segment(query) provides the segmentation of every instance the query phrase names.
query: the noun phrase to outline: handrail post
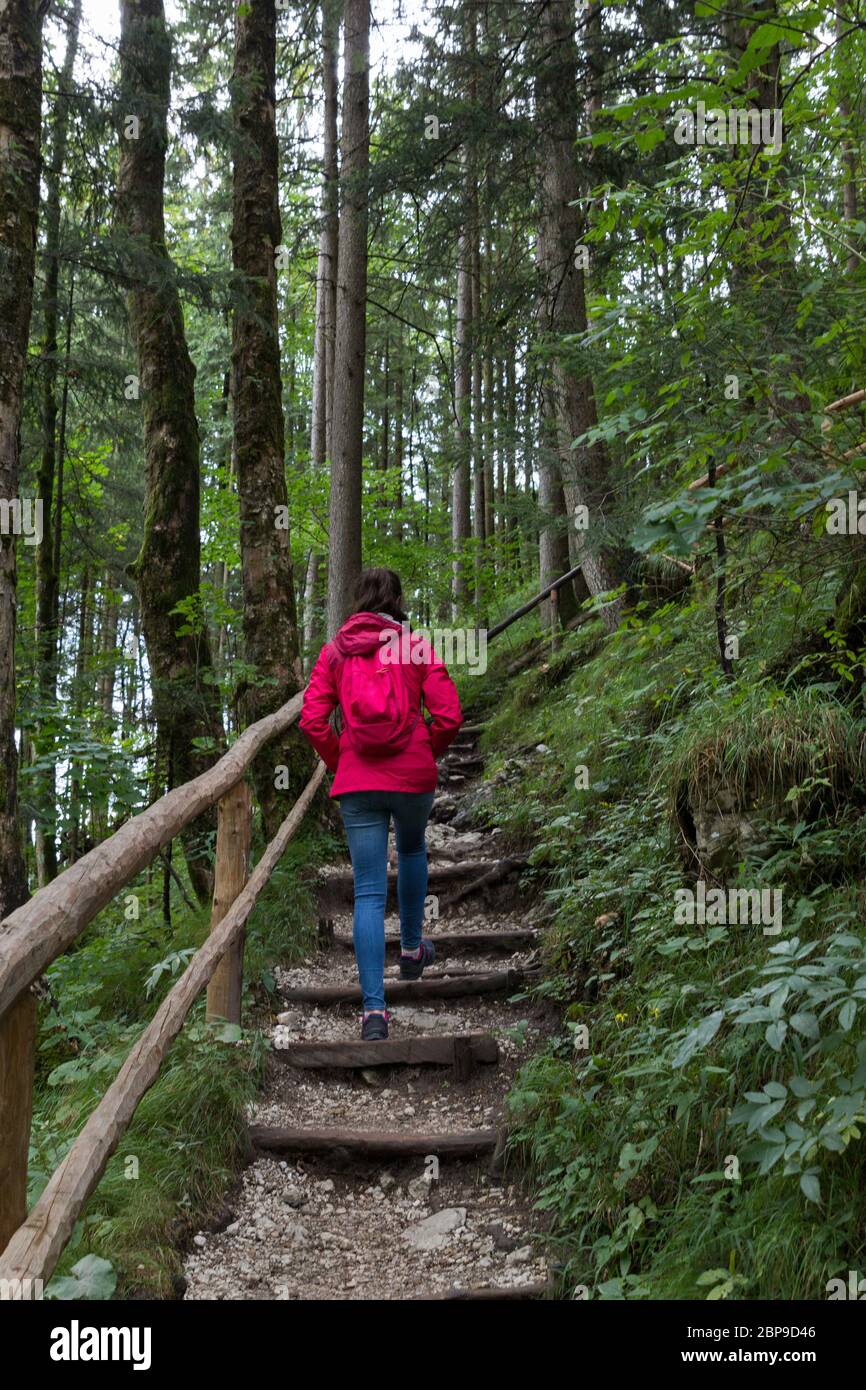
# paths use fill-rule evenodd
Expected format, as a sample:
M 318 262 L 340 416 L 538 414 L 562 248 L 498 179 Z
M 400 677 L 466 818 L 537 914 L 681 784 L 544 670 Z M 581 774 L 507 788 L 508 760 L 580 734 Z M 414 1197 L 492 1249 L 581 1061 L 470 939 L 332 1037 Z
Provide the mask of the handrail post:
M 0 1021 L 0 1252 L 27 1216 L 27 1185 L 34 1079 L 37 1003 L 30 989 L 25 991 Z
M 251 847 L 251 795 L 247 783 L 243 779 L 219 800 L 211 933 L 222 920 L 247 882 Z M 211 979 L 207 989 L 206 1017 L 208 1022 L 219 1019 L 240 1025 L 243 972 L 244 933 L 240 933 L 238 941 L 226 951 Z

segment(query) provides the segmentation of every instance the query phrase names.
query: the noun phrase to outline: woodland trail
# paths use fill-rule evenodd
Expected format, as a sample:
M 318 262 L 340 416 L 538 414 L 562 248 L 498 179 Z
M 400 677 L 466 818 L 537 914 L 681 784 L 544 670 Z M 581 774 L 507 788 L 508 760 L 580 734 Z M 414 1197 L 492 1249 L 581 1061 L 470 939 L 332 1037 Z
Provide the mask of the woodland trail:
M 436 961 L 407 999 L 387 1002 L 392 1019 L 388 1044 L 360 1044 L 357 1001 L 322 1004 L 297 997 L 325 986 L 350 991 L 358 981 L 351 949 L 351 900 L 343 872 L 333 875 L 345 896 L 319 951 L 299 967 L 277 972 L 286 1007 L 273 1024 L 267 1080 L 249 1116 L 253 1158 L 218 1219 L 196 1235 L 184 1269 L 186 1299 L 263 1300 L 522 1298 L 549 1295 L 549 1272 L 531 1240 L 535 1218 L 527 1194 L 519 1189 L 502 1163 L 505 1097 L 517 1068 L 539 1042 L 526 1002 L 509 1002 L 534 959 L 534 931 L 516 881 L 470 892 L 450 910 L 446 895 L 459 893 L 496 862 L 489 853 L 496 836 L 460 832 L 436 815 L 457 819 L 479 763 L 474 729 L 460 735 L 440 766 L 440 789 L 428 835 L 432 893 L 440 870 L 446 873 L 439 918 L 425 925 L 425 934 L 441 939 Z M 399 975 L 394 945 L 386 955 L 386 991 Z M 386 918 L 388 941 L 397 941 L 398 918 Z M 462 993 L 441 999 L 435 996 L 455 987 Z

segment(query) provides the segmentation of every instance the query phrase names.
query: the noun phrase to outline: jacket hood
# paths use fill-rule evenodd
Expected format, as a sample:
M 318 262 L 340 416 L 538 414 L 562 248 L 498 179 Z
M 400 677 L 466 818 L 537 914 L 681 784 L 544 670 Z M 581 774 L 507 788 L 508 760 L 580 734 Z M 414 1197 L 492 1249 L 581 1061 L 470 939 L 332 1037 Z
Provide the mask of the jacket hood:
M 389 627 L 400 630 L 402 626 L 399 621 L 383 614 L 368 612 L 362 612 L 351 616 L 342 626 L 333 640 L 333 644 L 337 652 L 344 657 L 356 654 L 364 654 L 382 647 L 383 643 L 380 634 Z

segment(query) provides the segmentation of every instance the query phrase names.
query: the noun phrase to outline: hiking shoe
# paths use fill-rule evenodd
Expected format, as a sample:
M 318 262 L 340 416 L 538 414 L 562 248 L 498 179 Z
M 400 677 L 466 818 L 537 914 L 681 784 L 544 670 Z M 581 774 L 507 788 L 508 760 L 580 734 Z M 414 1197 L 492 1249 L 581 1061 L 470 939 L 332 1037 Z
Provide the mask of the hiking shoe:
M 387 1040 L 389 1016 L 387 1013 L 372 1013 L 363 1017 L 361 1033 L 361 1038 L 366 1041 Z
M 421 953 L 418 959 L 400 953 L 400 977 L 405 980 L 416 980 L 421 978 L 424 968 L 432 963 L 435 959 L 435 948 L 433 942 L 427 938 L 422 938 L 420 945 Z

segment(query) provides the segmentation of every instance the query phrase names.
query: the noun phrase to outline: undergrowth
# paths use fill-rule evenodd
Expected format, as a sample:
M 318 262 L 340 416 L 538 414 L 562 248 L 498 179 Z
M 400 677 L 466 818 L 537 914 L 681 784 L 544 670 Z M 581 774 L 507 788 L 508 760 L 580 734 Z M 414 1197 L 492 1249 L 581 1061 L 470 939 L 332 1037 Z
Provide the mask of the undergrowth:
M 714 648 L 712 594 L 699 590 L 686 604 L 637 613 L 616 635 L 604 637 L 598 619 L 567 635 L 511 680 L 502 674 L 520 648 L 496 654 L 472 712 L 483 711 L 489 794 L 479 815 L 507 832 L 532 837 L 531 861 L 550 905 L 540 993 L 561 1005 L 562 1029 L 521 1071 L 509 1099 L 513 1153 L 528 1167 L 567 1297 L 823 1299 L 828 1279 L 865 1264 L 862 1128 L 866 1125 L 866 932 L 863 927 L 864 719 L 853 685 L 805 682 L 793 655 L 803 625 L 825 623 L 831 597 L 817 592 L 809 609 L 769 579 L 753 600 L 747 621 L 761 643 L 744 642 L 733 682 L 722 677 Z M 755 816 L 756 832 L 737 864 L 729 887 L 771 888 L 783 894 L 782 932 L 770 935 L 758 922 L 677 922 L 677 894 L 687 885 L 673 808 L 679 796 L 712 795 L 721 781 Z

